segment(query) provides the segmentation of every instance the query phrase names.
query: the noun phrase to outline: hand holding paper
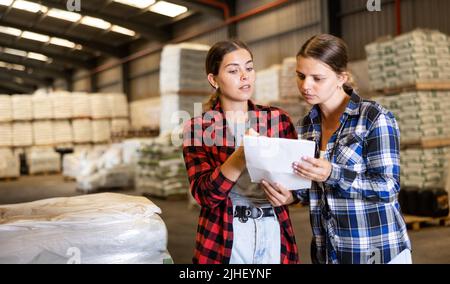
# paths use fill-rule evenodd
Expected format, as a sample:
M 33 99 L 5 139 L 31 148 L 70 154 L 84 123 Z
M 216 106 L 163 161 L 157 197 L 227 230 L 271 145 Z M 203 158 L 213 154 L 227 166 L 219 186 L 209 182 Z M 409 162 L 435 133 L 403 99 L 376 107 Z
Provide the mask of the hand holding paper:
M 306 140 L 299 140 L 276 138 L 244 136 L 244 147 L 246 163 L 252 182 L 260 183 L 263 179 L 272 183 L 278 183 L 292 190 L 306 188 L 310 188 L 311 184 L 310 180 L 304 179 L 295 174 L 292 167 L 293 162 L 300 160 L 303 156 L 314 157 L 315 142 Z

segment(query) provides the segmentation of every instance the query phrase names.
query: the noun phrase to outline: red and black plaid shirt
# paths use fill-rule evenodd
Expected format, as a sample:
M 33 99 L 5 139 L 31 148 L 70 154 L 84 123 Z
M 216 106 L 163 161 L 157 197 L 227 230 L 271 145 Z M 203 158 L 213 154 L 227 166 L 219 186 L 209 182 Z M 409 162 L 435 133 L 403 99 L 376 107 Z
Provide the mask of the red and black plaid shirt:
M 193 196 L 200 205 L 201 209 L 197 231 L 195 251 L 193 259 L 193 263 L 216 264 L 229 263 L 233 239 L 233 209 L 229 194 L 235 183 L 224 176 L 220 170 L 221 166 L 235 150 L 234 144 L 225 144 L 232 142 L 226 132 L 226 121 L 219 101 L 209 113 L 209 117 L 202 116 L 191 119 L 185 126 L 184 130 L 183 153 L 190 183 L 190 189 Z M 261 134 L 270 137 L 275 137 L 297 139 L 297 133 L 287 114 L 277 108 L 260 106 L 248 101 L 249 112 L 257 117 L 258 121 L 250 125 Z M 287 205 L 274 208 L 280 224 L 281 238 L 281 256 L 280 263 L 287 264 L 293 264 L 298 263 L 298 253 L 293 228 L 290 220 Z M 205 143 L 205 137 L 222 139 L 222 146 L 213 145 L 209 142 Z

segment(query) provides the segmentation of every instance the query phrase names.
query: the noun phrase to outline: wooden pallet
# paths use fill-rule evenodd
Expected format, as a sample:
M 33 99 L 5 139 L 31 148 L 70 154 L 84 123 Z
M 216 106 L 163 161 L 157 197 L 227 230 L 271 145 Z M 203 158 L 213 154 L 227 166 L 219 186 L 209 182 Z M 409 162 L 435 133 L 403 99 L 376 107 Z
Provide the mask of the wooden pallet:
M 47 176 L 60 174 L 60 172 L 58 171 L 50 171 L 46 172 L 32 173 L 28 174 L 31 176 Z
M 10 182 L 18 180 L 18 177 L 0 177 L 0 182 Z
M 409 149 L 413 148 L 426 149 L 442 147 L 450 146 L 450 137 L 444 137 L 442 138 L 424 138 L 419 140 L 401 141 L 401 149 Z
M 386 88 L 381 90 L 377 90 L 377 92 L 387 95 L 393 95 L 398 94 L 403 92 L 414 91 L 441 91 L 450 90 L 450 81 L 419 81 L 414 84 L 410 84 L 402 86 L 391 88 Z
M 63 176 L 64 181 L 68 182 L 72 182 L 76 181 L 76 178 L 67 176 Z
M 407 226 L 408 226 L 414 231 L 418 231 L 425 224 L 436 224 L 436 223 L 440 226 L 446 226 L 448 221 L 450 221 L 450 215 L 446 217 L 440 217 L 436 218 L 432 217 L 427 217 L 408 215 L 404 215 L 405 222 Z

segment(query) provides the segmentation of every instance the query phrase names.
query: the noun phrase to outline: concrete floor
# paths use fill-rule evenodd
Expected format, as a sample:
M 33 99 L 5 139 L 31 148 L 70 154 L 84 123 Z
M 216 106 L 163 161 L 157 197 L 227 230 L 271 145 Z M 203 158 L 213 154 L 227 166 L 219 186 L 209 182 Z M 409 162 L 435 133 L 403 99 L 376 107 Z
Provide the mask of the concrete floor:
M 168 201 L 156 199 L 151 200 L 162 209 L 162 217 L 168 229 L 169 235 L 168 249 L 172 256 L 175 263 L 191 263 L 191 259 L 194 245 L 198 214 L 199 209 L 188 209 L 187 200 L 175 201 Z M 80 195 L 82 193 L 75 191 L 75 182 L 67 182 L 59 175 L 45 176 L 22 177 L 15 181 L 4 182 L 0 180 L 0 204 L 8 204 L 32 201 L 45 198 Z M 423 228 L 419 231 L 410 231 L 409 233 L 413 247 L 413 262 L 426 264 L 435 263 L 450 264 L 450 226 L 445 227 L 431 226 Z M 291 207 L 291 217 L 295 230 L 300 256 L 302 263 L 310 263 L 309 252 L 309 243 L 311 236 L 311 232 L 307 208 Z M 139 194 L 132 189 L 128 190 L 115 191 L 120 193 L 136 195 Z

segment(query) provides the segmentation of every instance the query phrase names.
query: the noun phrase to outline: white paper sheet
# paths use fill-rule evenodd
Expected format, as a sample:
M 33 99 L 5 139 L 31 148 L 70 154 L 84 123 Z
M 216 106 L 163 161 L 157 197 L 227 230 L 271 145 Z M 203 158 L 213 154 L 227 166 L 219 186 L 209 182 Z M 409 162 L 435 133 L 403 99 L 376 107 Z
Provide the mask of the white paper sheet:
M 292 166 L 292 162 L 299 161 L 305 156 L 314 157 L 315 147 L 315 142 L 307 140 L 300 140 L 277 138 L 246 136 L 244 138 L 244 148 L 247 168 L 249 172 L 252 182 L 256 183 L 260 183 L 263 179 L 272 183 L 278 183 L 292 190 L 307 188 L 311 188 L 311 181 L 302 178 L 294 174 Z

